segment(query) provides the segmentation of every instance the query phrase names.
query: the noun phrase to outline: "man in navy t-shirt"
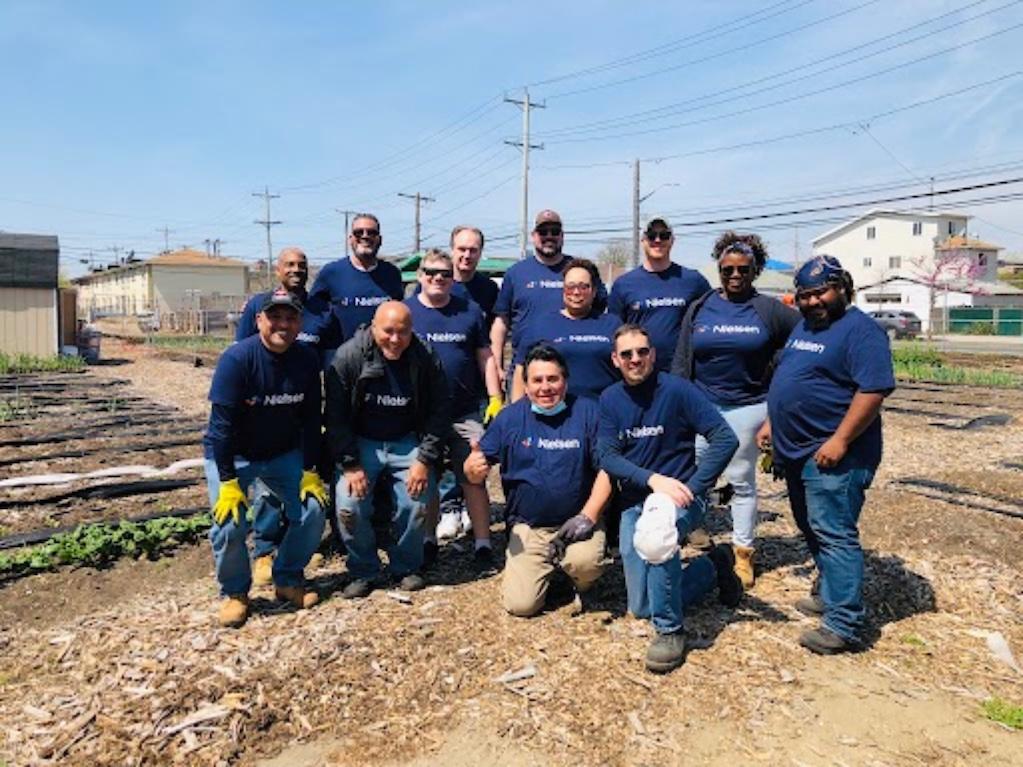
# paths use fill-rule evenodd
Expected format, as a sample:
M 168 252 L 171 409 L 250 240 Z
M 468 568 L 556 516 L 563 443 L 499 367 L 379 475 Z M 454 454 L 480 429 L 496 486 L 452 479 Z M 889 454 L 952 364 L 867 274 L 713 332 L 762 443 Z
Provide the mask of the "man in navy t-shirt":
M 670 255 L 674 240 L 672 229 L 666 218 L 657 215 L 649 220 L 642 238 L 644 259 L 641 265 L 620 277 L 613 283 L 608 302 L 608 312 L 619 316 L 623 322 L 637 324 L 648 330 L 657 355 L 657 371 L 669 371 L 683 317 L 688 305 L 712 289 L 707 280 L 698 272 L 671 261 Z
M 545 344 L 535 346 L 525 358 L 526 396 L 499 413 L 465 462 L 464 471 L 470 482 L 483 484 L 492 465 L 499 463 L 510 529 L 502 587 L 504 608 L 511 614 L 523 617 L 533 616 L 544 607 L 551 578 L 557 565 L 571 578 L 578 595 L 577 609 L 581 609 L 583 596 L 602 573 L 606 537 L 600 517 L 611 495 L 610 479 L 597 465 L 597 409 L 594 401 L 566 395 L 568 367 L 559 353 Z
M 495 318 L 491 331 L 491 348 L 503 382 L 505 371 L 505 345 L 510 327 L 513 359 L 530 322 L 536 320 L 541 322 L 560 311 L 563 305 L 563 270 L 571 259 L 562 252 L 564 233 L 560 215 L 552 210 L 543 210 L 537 215 L 532 236 L 535 254 L 515 264 L 505 273 L 494 309 Z M 600 282 L 594 304 L 596 311 L 601 313 L 606 309 L 607 295 L 604 283 Z
M 310 291 L 311 298 L 328 302 L 339 322 L 343 340 L 351 338 L 357 328 L 370 323 L 377 307 L 388 300 L 399 300 L 404 296 L 400 270 L 394 265 L 377 258 L 382 242 L 379 220 L 373 214 L 359 214 L 354 218 L 348 238 L 352 256 L 328 263 L 319 272 Z
M 630 323 L 619 328 L 614 337 L 613 361 L 624 379 L 605 390 L 599 401 L 601 467 L 620 484 L 619 499 L 621 507 L 620 549 L 625 576 L 629 611 L 639 618 L 651 617 L 657 636 L 648 649 L 646 664 L 649 670 L 663 674 L 681 665 L 684 659 L 683 609 L 698 601 L 717 584 L 721 603 L 734 608 L 742 597 L 742 584 L 734 573 L 734 555 L 730 546 L 722 544 L 682 568 L 678 545 L 703 515 L 703 497 L 734 454 L 739 442 L 717 409 L 690 382 L 656 369 L 656 352 L 647 329 Z M 674 506 L 675 525 L 669 550 L 653 562 L 634 541 L 644 505 L 650 493 L 664 495 Z M 695 440 L 699 433 L 709 444 L 698 466 L 695 459 Z
M 821 627 L 802 633 L 800 643 L 817 654 L 830 654 L 859 649 L 865 621 L 862 587 L 864 563 L 857 521 L 882 453 L 881 405 L 895 385 L 889 340 L 878 324 L 852 305 L 853 280 L 835 257 L 819 255 L 806 262 L 795 275 L 796 303 L 804 320 L 793 330 L 781 354 L 768 394 L 768 420 L 756 436 L 762 447 L 772 443 L 776 462 L 783 467 L 793 514 L 818 568 L 820 592 L 798 601 L 795 607 L 806 614 L 823 616 Z
M 413 330 L 420 339 L 430 345 L 442 362 L 452 404 L 453 429 L 447 446 L 448 458 L 457 482 L 462 487 L 474 535 L 474 565 L 482 571 L 490 569 L 493 560 L 490 539 L 490 504 L 485 488 L 467 482 L 461 467 L 470 452 L 470 443 L 480 440 L 483 433 L 481 401 L 485 393 L 489 393 L 490 408 L 496 415 L 503 403 L 499 381 L 489 346 L 482 309 L 475 302 L 452 295 L 453 269 L 451 255 L 439 250 L 428 250 L 422 257 L 418 272 L 420 292 L 405 301 L 412 315 Z M 427 519 L 426 541 L 436 543 L 433 529 L 436 525 L 440 501 L 435 495 L 430 501 Z
M 286 247 L 280 251 L 276 264 L 276 273 L 280 286 L 294 294 L 302 303 L 302 326 L 295 342 L 315 348 L 322 367 L 322 355 L 325 350 L 337 348 L 341 341 L 339 321 L 330 309 L 329 304 L 321 299 L 310 299 L 307 293 L 308 265 L 306 254 L 298 247 Z M 253 584 L 258 587 L 272 583 L 272 566 L 273 554 L 281 534 L 281 520 L 279 510 L 266 502 L 265 495 L 257 495 L 252 502 L 253 552 Z M 257 334 L 256 318 L 273 291 L 255 294 L 247 301 L 236 329 L 236 343 Z M 332 527 L 336 527 L 334 516 L 329 515 Z
M 320 434 L 320 378 L 316 353 L 311 348 L 294 343 L 299 331 L 302 306 L 297 297 L 280 287 L 267 298 L 256 317 L 259 333 L 229 347 L 218 360 L 209 395 L 212 407 L 204 443 L 206 476 L 214 521 L 209 534 L 213 548 L 216 573 L 224 599 L 219 615 L 222 626 L 240 627 L 248 617 L 248 592 L 251 582 L 249 555 L 246 547 L 247 513 L 246 492 L 253 481 L 260 478 L 282 503 L 288 522 L 271 571 L 277 597 L 301 609 L 317 604 L 317 594 L 306 590 L 303 571 L 321 538 L 328 491 L 315 470 Z

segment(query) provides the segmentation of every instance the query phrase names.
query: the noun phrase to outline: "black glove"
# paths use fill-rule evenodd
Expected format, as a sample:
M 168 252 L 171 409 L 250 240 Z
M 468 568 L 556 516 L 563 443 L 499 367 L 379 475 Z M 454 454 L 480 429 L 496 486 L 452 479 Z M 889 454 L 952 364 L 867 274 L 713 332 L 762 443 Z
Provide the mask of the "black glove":
M 548 550 L 548 559 L 552 562 L 558 562 L 564 557 L 567 547 L 573 543 L 591 538 L 595 525 L 589 518 L 580 513 L 567 520 L 560 528 L 550 543 Z

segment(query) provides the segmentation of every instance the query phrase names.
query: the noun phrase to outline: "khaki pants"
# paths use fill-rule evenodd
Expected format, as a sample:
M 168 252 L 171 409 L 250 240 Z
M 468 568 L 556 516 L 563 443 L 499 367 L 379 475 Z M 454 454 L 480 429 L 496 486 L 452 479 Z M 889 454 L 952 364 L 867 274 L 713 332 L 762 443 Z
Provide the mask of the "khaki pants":
M 522 617 L 534 616 L 543 608 L 550 580 L 556 567 L 548 561 L 548 546 L 559 528 L 531 527 L 523 522 L 513 526 L 508 539 L 506 563 L 503 575 L 503 600 L 505 609 L 511 614 Z M 559 567 L 572 579 L 577 591 L 586 592 L 602 574 L 606 540 L 603 520 L 596 527 L 591 538 L 569 545 Z

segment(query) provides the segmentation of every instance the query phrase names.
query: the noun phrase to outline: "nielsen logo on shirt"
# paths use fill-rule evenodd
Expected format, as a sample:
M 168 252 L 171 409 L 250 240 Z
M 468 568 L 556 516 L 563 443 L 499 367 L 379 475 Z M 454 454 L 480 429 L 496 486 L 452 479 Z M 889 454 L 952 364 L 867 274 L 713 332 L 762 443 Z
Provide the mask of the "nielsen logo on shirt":
M 427 340 L 432 343 L 455 343 L 464 342 L 467 337 L 465 333 L 449 332 L 431 333 L 427 332 L 426 336 Z
M 571 439 L 549 439 L 541 437 L 537 439 L 537 447 L 550 450 L 579 449 L 581 446 L 581 441 L 575 438 Z
M 305 343 L 309 343 L 314 344 L 318 343 L 320 339 L 319 335 L 316 335 L 303 332 L 300 332 L 296 338 L 297 341 Z
M 657 425 L 655 426 L 641 426 L 628 428 L 624 430 L 624 436 L 635 439 L 648 438 L 656 436 L 663 435 L 665 430 L 663 425 Z
M 756 326 L 732 325 L 714 325 L 712 328 L 714 333 L 743 334 L 760 334 L 760 328 Z
M 825 351 L 826 347 L 824 344 L 797 339 L 793 339 L 788 343 L 788 347 L 796 350 L 812 352 L 819 354 L 821 354 Z
M 553 280 L 543 279 L 541 280 L 530 280 L 524 285 L 528 289 L 532 289 L 537 287 L 549 289 L 563 289 L 564 284 L 562 280 Z
M 377 404 L 386 407 L 405 407 L 410 401 L 412 397 L 404 396 L 399 396 L 387 394 L 376 394 Z
M 686 299 L 681 297 L 665 297 L 661 298 L 649 298 L 644 301 L 647 308 L 680 307 L 686 305 Z
M 298 393 L 294 394 L 281 394 L 265 395 L 261 398 L 258 396 L 246 401 L 250 405 L 257 405 L 270 406 L 298 404 L 304 401 L 304 393 Z
M 569 335 L 567 338 L 568 341 L 574 343 L 609 343 L 611 339 L 605 335 L 593 334 L 587 335 Z M 565 340 L 565 337 L 561 337 L 553 340 L 557 343 Z

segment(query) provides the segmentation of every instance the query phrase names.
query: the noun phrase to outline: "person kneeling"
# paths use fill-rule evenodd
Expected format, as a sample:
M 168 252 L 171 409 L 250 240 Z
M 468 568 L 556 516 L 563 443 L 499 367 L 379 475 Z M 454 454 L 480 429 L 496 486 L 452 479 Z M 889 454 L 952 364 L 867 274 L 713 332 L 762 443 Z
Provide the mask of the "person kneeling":
M 504 608 L 511 614 L 526 618 L 542 611 L 553 574 L 558 565 L 572 581 L 580 600 L 602 574 L 606 540 L 601 515 L 612 493 L 608 475 L 599 469 L 597 452 L 598 410 L 593 401 L 566 395 L 568 374 L 565 360 L 554 348 L 540 343 L 527 352 L 523 372 L 527 397 L 501 410 L 463 465 L 468 481 L 483 484 L 491 466 L 499 463 L 510 529 L 502 587 Z

